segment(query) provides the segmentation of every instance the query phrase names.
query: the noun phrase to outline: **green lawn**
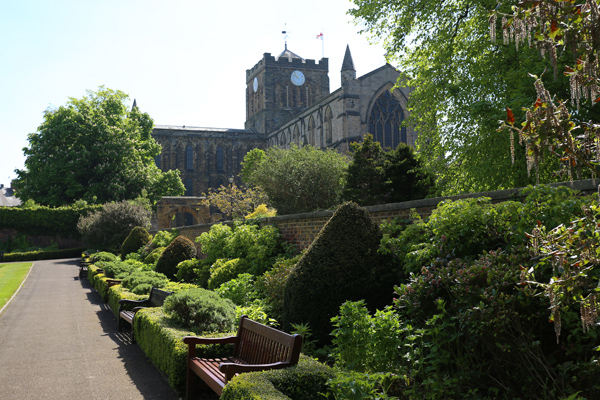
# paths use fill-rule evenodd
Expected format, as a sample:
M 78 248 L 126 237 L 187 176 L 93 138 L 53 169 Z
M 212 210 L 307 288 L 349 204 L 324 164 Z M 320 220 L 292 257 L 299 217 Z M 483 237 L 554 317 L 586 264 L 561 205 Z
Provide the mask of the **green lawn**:
M 12 263 L 8 264 L 0 264 L 0 310 L 4 306 L 17 290 L 21 284 L 33 264 L 31 263 Z

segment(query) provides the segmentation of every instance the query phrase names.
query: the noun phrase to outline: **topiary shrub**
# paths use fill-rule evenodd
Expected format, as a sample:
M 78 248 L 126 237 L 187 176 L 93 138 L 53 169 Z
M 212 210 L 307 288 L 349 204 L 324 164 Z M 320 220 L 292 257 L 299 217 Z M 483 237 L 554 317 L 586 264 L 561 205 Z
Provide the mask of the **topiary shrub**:
M 156 266 L 156 271 L 165 274 L 170 279 L 175 279 L 177 272 L 177 266 L 180 262 L 193 259 L 196 255 L 196 248 L 193 242 L 183 236 L 178 236 L 166 248 L 158 260 Z
M 102 262 L 98 262 L 97 266 L 103 269 L 105 274 L 108 278 L 121 279 L 127 276 L 137 268 L 132 264 L 120 261 L 104 261 Z
M 164 274 L 153 271 L 134 271 L 122 280 L 121 285 L 136 294 L 148 294 L 152 286 L 159 288 L 164 287 L 168 282 L 168 278 Z
M 193 258 L 195 259 L 183 261 L 177 265 L 177 271 L 176 280 L 179 282 L 193 283 L 203 287 L 207 287 L 207 283 L 210 276 L 210 266 L 204 260 L 200 260 Z
M 167 247 L 158 247 L 145 257 L 144 262 L 146 264 L 155 264 L 158 260 L 166 248 Z
M 175 293 L 166 299 L 163 308 L 172 321 L 185 328 L 199 333 L 208 332 L 223 332 L 233 330 L 235 323 L 235 305 L 229 300 L 223 298 L 216 293 L 202 288 L 196 288 Z
M 371 309 L 380 308 L 392 302 L 393 286 L 395 277 L 388 267 L 385 261 L 377 252 L 382 235 L 378 226 L 373 220 L 367 210 L 350 201 L 340 206 L 309 247 L 289 276 L 284 289 L 283 329 L 290 332 L 293 324 L 308 324 L 313 331 L 314 337 L 322 345 L 330 342 L 329 334 L 332 330 L 331 318 L 337 314 L 340 306 L 347 300 L 356 300 L 365 299 Z
M 118 257 L 110 252 L 106 252 L 102 251 L 104 252 L 99 252 L 95 253 L 90 256 L 90 260 L 92 263 L 96 263 L 102 261 L 118 261 Z
M 211 268 L 211 274 L 208 283 L 208 289 L 214 290 L 226 282 L 236 278 L 240 274 L 247 272 L 249 268 L 248 262 L 244 259 L 237 258 L 231 260 L 219 259 Z
M 152 238 L 149 232 L 143 227 L 138 226 L 133 228 L 123 243 L 121 247 L 121 260 L 125 260 L 128 254 L 137 252 L 141 248 L 151 242 Z

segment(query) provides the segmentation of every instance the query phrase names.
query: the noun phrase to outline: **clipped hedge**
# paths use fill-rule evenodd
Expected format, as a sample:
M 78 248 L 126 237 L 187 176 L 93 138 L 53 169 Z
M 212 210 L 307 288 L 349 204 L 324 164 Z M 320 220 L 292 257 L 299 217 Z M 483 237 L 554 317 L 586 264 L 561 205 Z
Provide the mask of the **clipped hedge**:
M 327 381 L 334 377 L 334 369 L 302 354 L 298 365 L 289 368 L 242 374 L 233 378 L 225 387 L 220 400 L 256 400 L 260 399 L 279 400 L 310 400 L 321 398 L 320 393 L 327 393 Z
M 181 329 L 170 323 L 162 308 L 147 308 L 139 311 L 136 315 L 134 336 L 137 342 L 146 355 L 159 370 L 166 376 L 171 387 L 180 392 L 185 392 L 187 370 L 187 346 L 183 342 L 183 337 L 197 335 L 196 333 Z M 197 353 L 199 357 L 208 358 L 222 357 L 231 354 L 232 348 L 230 344 L 220 344 L 216 345 L 197 345 Z M 219 337 L 235 335 L 234 331 L 202 336 L 206 337 Z
M 101 204 L 82 207 L 59 207 L 55 208 L 43 206 L 39 206 L 35 208 L 7 207 L 0 207 L 0 225 L 5 229 L 14 229 L 23 234 L 42 236 L 58 236 L 68 238 L 80 239 L 80 236 L 76 228 L 79 218 L 102 208 Z
M 152 237 L 148 231 L 144 227 L 138 226 L 133 228 L 123 243 L 121 247 L 121 252 L 120 254 L 121 260 L 125 260 L 128 254 L 137 252 L 141 248 L 147 245 L 152 242 Z
M 25 252 L 5 253 L 2 258 L 2 262 L 26 261 L 47 260 L 54 259 L 58 259 L 80 257 L 85 248 L 81 247 L 82 248 L 78 248 L 59 250 L 50 250 L 46 251 L 42 250 L 38 251 Z

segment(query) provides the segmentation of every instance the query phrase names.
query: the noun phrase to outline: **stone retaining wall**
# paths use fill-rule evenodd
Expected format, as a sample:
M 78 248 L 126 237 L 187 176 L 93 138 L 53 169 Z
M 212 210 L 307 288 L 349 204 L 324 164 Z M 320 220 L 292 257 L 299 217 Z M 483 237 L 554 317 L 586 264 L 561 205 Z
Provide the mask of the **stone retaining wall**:
M 522 188 L 505 190 L 484 192 L 454 196 L 434 198 L 366 207 L 374 219 L 378 222 L 399 217 L 408 219 L 413 209 L 423 217 L 429 216 L 439 203 L 445 200 L 454 200 L 466 198 L 489 197 L 495 203 L 511 200 L 521 200 L 519 193 Z M 307 248 L 312 242 L 321 229 L 333 215 L 333 211 L 320 211 L 318 212 L 279 216 L 260 220 L 261 226 L 268 225 L 277 226 L 286 240 L 301 249 Z M 597 192 L 600 181 L 591 179 L 571 182 L 556 183 L 551 186 L 568 186 L 583 193 L 589 194 Z M 181 234 L 193 241 L 204 232 L 208 232 L 213 224 L 203 224 L 177 228 Z M 232 224 L 229 220 L 226 224 Z

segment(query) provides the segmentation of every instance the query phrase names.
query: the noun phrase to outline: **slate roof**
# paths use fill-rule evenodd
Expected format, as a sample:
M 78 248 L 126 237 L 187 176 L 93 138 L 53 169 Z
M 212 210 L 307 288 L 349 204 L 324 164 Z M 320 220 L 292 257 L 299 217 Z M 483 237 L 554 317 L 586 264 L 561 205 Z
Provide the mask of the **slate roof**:
M 9 188 L 0 188 L 0 207 L 11 207 L 18 206 L 22 203 L 21 202 L 19 198 L 15 197 L 13 189 Z

